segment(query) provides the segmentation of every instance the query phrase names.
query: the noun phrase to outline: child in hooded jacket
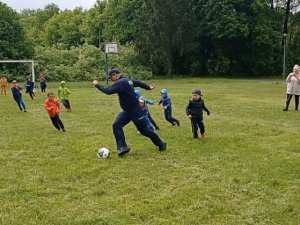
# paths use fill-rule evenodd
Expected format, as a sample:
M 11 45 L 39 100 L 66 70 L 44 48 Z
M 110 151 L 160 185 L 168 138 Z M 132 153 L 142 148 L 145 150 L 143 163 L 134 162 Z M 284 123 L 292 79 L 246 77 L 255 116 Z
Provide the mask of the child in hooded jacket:
M 191 119 L 191 123 L 193 135 L 194 138 L 198 138 L 198 127 L 200 130 L 201 137 L 204 137 L 205 135 L 205 126 L 203 120 L 203 111 L 204 111 L 208 114 L 206 115 L 210 115 L 210 111 L 206 108 L 204 101 L 201 97 L 202 96 L 201 91 L 202 90 L 196 89 L 192 92 L 192 98 L 193 99 L 189 100 L 188 106 L 186 108 L 186 112 L 187 116 Z
M 159 130 L 159 127 L 158 126 L 152 117 L 148 108 L 147 106 L 148 112 L 148 118 L 156 130 Z M 154 105 L 155 103 L 156 102 L 151 99 L 148 99 L 144 98 L 146 105 Z M 140 98 L 142 95 L 141 91 L 137 89 L 135 89 L 135 94 L 137 98 Z
M 66 132 L 64 125 L 59 116 L 60 109 L 60 105 L 59 100 L 55 99 L 54 93 L 53 92 L 49 92 L 47 95 L 47 99 L 45 100 L 44 107 L 48 113 L 49 116 L 52 122 L 52 123 L 57 130 L 62 130 L 60 131 Z
M 180 126 L 180 122 L 176 118 L 172 117 L 172 108 L 171 99 L 168 95 L 168 93 L 167 89 L 163 89 L 160 91 L 161 97 L 162 95 L 161 99 L 158 104 L 162 104 L 164 111 L 165 119 L 174 126 L 176 126 L 174 125 Z
M 144 117 L 145 117 L 147 122 L 147 126 L 154 131 L 155 131 L 155 127 L 154 126 L 151 122 L 149 118 L 149 110 L 147 105 L 146 102 L 145 98 L 142 96 L 140 96 L 139 99 L 139 104 L 143 112 Z

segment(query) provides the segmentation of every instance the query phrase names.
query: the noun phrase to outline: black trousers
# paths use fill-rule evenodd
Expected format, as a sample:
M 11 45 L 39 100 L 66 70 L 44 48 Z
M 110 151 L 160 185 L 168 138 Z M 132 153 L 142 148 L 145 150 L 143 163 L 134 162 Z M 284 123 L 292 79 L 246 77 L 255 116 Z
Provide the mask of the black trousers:
M 64 126 L 59 116 L 59 115 L 54 116 L 56 117 L 50 117 L 50 118 L 52 122 L 52 123 L 57 130 L 61 130 L 62 129 L 63 131 L 64 127 Z
M 287 94 L 286 107 L 286 111 L 288 108 L 293 95 L 291 94 Z M 298 110 L 299 102 L 299 95 L 294 95 L 295 97 L 295 110 Z
M 198 138 L 198 128 L 200 129 L 200 133 L 203 134 L 205 133 L 205 126 L 203 120 L 203 118 L 191 118 L 191 122 L 193 135 L 194 138 Z
M 172 117 L 172 110 L 170 109 L 171 110 L 166 110 L 164 111 L 165 119 L 170 123 L 173 125 L 178 124 L 179 122 L 176 118 Z
M 71 109 L 70 103 L 69 100 L 65 99 L 62 99 L 61 101 L 65 108 L 67 109 Z
M 148 127 L 146 119 L 141 113 L 131 113 L 123 111 L 124 112 L 119 113 L 113 124 L 113 132 L 116 140 L 117 148 L 117 149 L 121 149 L 123 147 L 127 147 L 127 145 L 123 129 L 128 123 L 132 121 L 140 133 L 144 136 L 148 137 L 153 143 L 155 145 L 159 147 L 163 145 L 163 143 L 159 136 L 151 129 Z

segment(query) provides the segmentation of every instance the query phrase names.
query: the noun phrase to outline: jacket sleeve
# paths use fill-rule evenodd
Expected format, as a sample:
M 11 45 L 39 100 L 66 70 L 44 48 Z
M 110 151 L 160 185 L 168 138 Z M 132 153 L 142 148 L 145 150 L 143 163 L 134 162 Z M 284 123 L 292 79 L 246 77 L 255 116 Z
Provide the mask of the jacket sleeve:
M 163 106 L 168 107 L 171 105 L 171 99 L 169 97 L 165 99 L 165 103 L 167 103 Z
M 150 90 L 150 86 L 147 84 L 138 80 L 132 80 L 134 87 L 138 87 L 148 90 Z
M 209 116 L 210 112 L 206 107 L 204 101 L 203 102 L 203 110 L 207 112 L 207 113 Z
M 291 82 L 291 77 L 295 74 L 291 73 L 290 73 L 286 79 L 286 82 Z
M 46 110 L 48 111 L 52 109 L 52 106 L 49 105 L 47 99 L 44 104 L 45 111 Z
M 148 104 L 152 105 L 156 102 L 150 99 L 147 99 L 144 101 Z
M 123 91 L 123 89 L 121 85 L 117 83 L 116 83 L 111 86 L 106 87 L 100 84 L 96 84 L 95 87 L 100 91 L 108 95 L 109 95 L 121 92 Z
M 58 88 L 58 95 L 57 96 L 60 101 L 61 98 L 61 90 L 62 89 Z
M 186 115 L 189 116 L 190 114 L 191 101 L 190 100 L 186 108 Z
M 58 101 L 56 101 L 56 103 L 58 111 L 60 111 L 60 102 Z

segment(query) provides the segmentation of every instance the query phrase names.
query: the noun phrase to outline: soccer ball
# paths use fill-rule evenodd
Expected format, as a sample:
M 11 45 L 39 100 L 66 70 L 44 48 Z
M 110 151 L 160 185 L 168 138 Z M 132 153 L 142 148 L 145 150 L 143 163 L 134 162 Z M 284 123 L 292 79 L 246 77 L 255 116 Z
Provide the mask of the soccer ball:
M 100 158 L 104 158 L 105 159 L 110 157 L 110 153 L 109 149 L 108 149 L 104 147 L 103 147 L 99 149 L 97 153 L 97 156 Z

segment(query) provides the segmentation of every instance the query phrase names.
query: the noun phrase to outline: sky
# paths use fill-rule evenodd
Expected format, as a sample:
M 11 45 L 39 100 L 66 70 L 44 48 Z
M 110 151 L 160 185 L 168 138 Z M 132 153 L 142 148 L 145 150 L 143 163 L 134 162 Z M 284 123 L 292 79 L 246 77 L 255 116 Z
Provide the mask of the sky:
M 88 9 L 92 7 L 96 2 L 96 0 L 0 0 L 1 2 L 5 3 L 10 7 L 18 12 L 19 12 L 23 9 L 42 9 L 47 5 L 52 3 L 57 4 L 61 11 L 62 10 L 69 9 L 73 9 L 77 7 L 83 7 L 84 9 Z

